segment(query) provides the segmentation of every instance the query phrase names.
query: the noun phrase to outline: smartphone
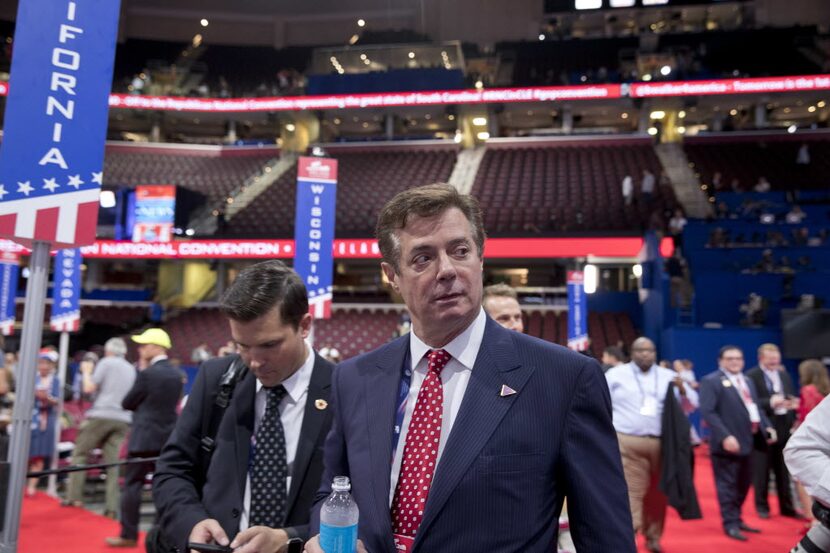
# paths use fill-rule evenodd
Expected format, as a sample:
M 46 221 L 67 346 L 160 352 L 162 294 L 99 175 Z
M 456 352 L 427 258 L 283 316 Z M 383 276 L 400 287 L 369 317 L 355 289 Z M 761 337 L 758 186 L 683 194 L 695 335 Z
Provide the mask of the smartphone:
M 202 553 L 230 553 L 234 550 L 228 546 L 224 546 L 217 544 L 209 544 L 193 542 L 188 542 L 187 545 L 188 551 L 193 550 L 198 551 Z

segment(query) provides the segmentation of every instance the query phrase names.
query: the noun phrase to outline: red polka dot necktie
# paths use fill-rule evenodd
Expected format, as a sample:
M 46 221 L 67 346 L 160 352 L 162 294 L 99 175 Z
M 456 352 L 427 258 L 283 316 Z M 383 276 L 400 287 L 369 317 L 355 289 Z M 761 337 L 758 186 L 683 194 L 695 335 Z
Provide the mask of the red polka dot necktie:
M 392 504 L 392 513 L 393 533 L 414 537 L 423 517 L 426 502 L 435 469 L 441 433 L 443 406 L 443 389 L 440 374 L 451 357 L 444 349 L 428 351 L 428 365 L 427 374 L 420 389 L 408 428 L 401 467 Z

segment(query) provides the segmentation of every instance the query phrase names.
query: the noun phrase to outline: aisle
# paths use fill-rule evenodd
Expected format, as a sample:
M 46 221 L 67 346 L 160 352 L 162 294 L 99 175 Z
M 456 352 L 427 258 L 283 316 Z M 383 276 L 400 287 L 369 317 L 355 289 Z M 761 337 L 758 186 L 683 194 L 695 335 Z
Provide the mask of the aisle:
M 18 553 L 40 553 L 49 552 L 72 553 L 112 553 L 116 551 L 132 552 L 137 551 L 144 552 L 143 532 L 137 548 L 116 549 L 107 547 L 104 542 L 105 537 L 118 535 L 120 526 L 118 522 L 86 510 L 77 508 L 61 507 L 58 501 L 41 492 L 30 498 L 24 498 L 18 549 Z
M 696 483 L 704 518 L 697 521 L 682 521 L 670 509 L 663 544 L 666 553 L 720 553 L 724 552 L 771 553 L 786 553 L 799 538 L 798 530 L 803 526 L 802 522 L 783 517 L 777 516 L 777 504 L 773 496 L 772 501 L 773 516 L 767 520 L 761 520 L 755 515 L 751 491 L 744 509 L 746 523 L 763 529 L 763 534 L 750 535 L 750 542 L 740 542 L 727 538 L 721 528 L 710 461 L 706 452 L 700 447 L 696 459 Z M 36 553 L 56 551 L 63 553 L 112 553 L 119 550 L 105 547 L 104 537 L 117 535 L 120 526 L 117 522 L 85 510 L 61 507 L 57 500 L 40 493 L 24 500 L 20 537 L 19 553 Z M 145 551 L 141 542 L 138 547 L 124 551 Z M 640 551 L 645 552 L 640 538 Z
M 777 500 L 774 496 L 770 497 L 772 516 L 766 520 L 758 518 L 755 512 L 753 494 L 751 490 L 744 505 L 743 513 L 746 524 L 762 529 L 762 534 L 749 534 L 749 542 L 740 542 L 726 537 L 722 529 L 710 459 L 706 447 L 699 447 L 696 455 L 695 482 L 704 519 L 693 521 L 682 521 L 670 507 L 663 542 L 665 553 L 710 553 L 739 552 L 743 551 L 755 553 L 787 553 L 800 538 L 799 530 L 805 523 L 789 518 L 778 516 Z M 646 552 L 642 538 L 638 538 L 639 552 Z

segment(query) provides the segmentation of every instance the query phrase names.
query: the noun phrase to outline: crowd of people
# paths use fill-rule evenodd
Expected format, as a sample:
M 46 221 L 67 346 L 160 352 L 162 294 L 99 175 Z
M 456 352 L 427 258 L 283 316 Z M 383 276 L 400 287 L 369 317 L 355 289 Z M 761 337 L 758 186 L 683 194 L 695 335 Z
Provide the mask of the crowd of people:
M 81 391 L 95 398 L 76 441 L 72 464 L 84 465 L 92 448 L 101 448 L 105 461 L 115 461 L 128 432 L 127 464 L 120 490 L 115 467 L 107 479 L 105 514 L 121 521 L 121 533 L 106 540 L 113 548 L 137 545 L 141 489 L 151 472 L 158 523 L 146 538 L 153 551 L 186 550 L 187 542 L 209 543 L 255 551 L 275 551 L 301 539 L 310 553 L 319 553 L 320 508 L 334 476 L 349 475 L 360 512 L 358 551 L 411 551 L 414 544 L 426 551 L 635 552 L 635 534 L 643 534 L 648 551 L 660 552 L 668 504 L 686 518 L 701 517 L 694 486 L 694 447 L 703 442 L 687 417 L 698 409 L 705 425 L 724 533 L 740 542 L 765 529 L 746 525 L 740 513 L 750 485 L 755 489 L 755 508 L 761 519 L 773 516 L 768 499 L 770 475 L 774 476 L 780 516 L 803 518 L 811 526 L 813 482 L 797 482 L 792 495 L 784 451 L 791 433 L 830 392 L 827 368 L 817 359 L 800 364 L 800 396 L 784 367 L 778 346 L 764 343 L 757 351 L 757 367 L 745 372 L 743 349 L 726 344 L 711 365 L 718 368 L 698 381 L 690 360 L 658 361 L 656 344 L 646 337 L 605 348 L 600 360 L 525 335 L 518 294 L 505 284 L 482 287 L 484 232 L 476 200 L 447 185 L 430 185 L 401 192 L 384 207 L 377 223 L 383 270 L 391 287 L 403 298 L 409 315 L 400 336 L 374 351 L 338 363 L 339 351 L 327 345 L 318 352 L 307 342 L 312 326 L 305 287 L 297 274 L 278 260 L 259 263 L 242 270 L 219 302 L 230 327 L 226 355 L 214 357 L 205 343 L 195 347 L 191 359 L 202 363 L 186 401 L 182 402 L 183 375 L 166 357 L 172 342 L 163 328 L 150 328 L 129 338 L 139 346 L 136 366 L 126 361 L 127 343 L 118 337 L 106 341 L 103 358 L 85 357 L 79 367 Z M 54 432 L 58 389 L 54 350 L 42 351 L 32 425 L 33 471 L 51 456 Z M 83 507 L 85 476 L 79 471 L 68 479 L 64 505 Z

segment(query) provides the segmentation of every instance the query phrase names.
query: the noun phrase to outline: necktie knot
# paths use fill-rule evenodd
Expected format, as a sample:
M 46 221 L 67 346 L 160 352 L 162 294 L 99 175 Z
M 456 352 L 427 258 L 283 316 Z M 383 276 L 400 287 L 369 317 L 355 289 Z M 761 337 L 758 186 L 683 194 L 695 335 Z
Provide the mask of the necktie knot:
M 428 363 L 428 372 L 434 372 L 439 378 L 441 372 L 451 358 L 451 356 L 445 349 L 439 349 L 437 350 L 431 350 L 427 353 Z
M 287 394 L 287 390 L 281 385 L 269 388 L 266 388 L 267 392 L 266 409 L 269 410 L 277 407 L 282 400 Z

